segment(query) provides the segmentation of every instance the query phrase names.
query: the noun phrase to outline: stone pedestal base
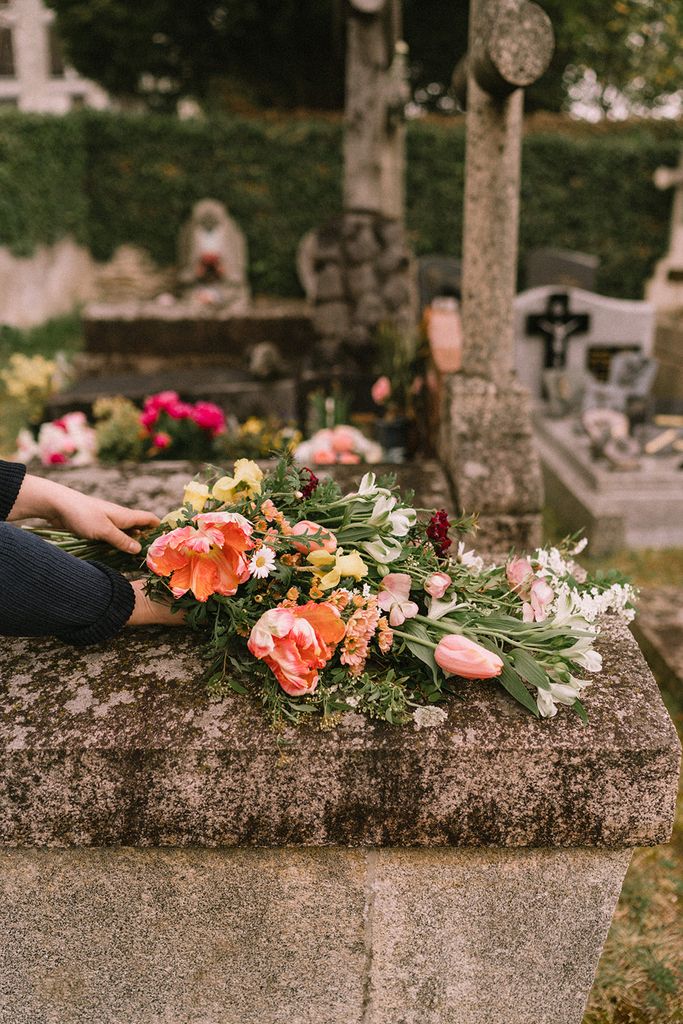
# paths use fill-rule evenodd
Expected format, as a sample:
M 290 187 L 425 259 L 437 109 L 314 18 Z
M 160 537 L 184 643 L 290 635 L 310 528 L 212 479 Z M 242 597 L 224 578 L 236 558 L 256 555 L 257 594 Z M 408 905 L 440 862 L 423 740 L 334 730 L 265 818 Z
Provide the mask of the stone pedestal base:
M 276 1024 L 579 1024 L 629 858 L 629 850 L 587 849 L 295 849 L 5 849 L 0 856 L 0 1021 L 10 1024 Z
M 521 550 L 537 546 L 541 540 L 542 485 L 540 467 L 534 444 L 528 393 L 515 382 L 503 386 L 482 378 L 450 373 L 440 379 L 438 453 L 455 489 L 458 506 L 465 512 L 479 511 L 480 532 L 475 545 L 482 550 L 507 553 L 512 545 Z

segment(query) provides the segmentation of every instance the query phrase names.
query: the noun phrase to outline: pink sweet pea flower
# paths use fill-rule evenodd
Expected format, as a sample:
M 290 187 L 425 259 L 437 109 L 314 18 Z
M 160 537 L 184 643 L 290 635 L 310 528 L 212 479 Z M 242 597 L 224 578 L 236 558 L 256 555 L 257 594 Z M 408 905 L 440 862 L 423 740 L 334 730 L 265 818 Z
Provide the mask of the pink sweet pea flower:
M 213 593 L 231 597 L 237 590 L 238 586 L 249 578 L 250 572 L 245 552 L 254 547 L 251 538 L 253 528 L 246 518 L 237 513 L 215 512 L 196 515 L 193 519 L 195 525 L 178 528 L 157 538 L 150 547 L 147 556 L 147 565 L 157 575 L 170 578 L 170 587 L 176 599 L 190 591 L 199 602 L 206 602 Z
M 407 619 L 416 616 L 419 610 L 417 604 L 409 600 L 411 584 L 411 577 L 406 573 L 390 573 L 383 578 L 377 599 L 378 605 L 382 610 L 389 613 L 389 622 L 391 626 L 398 627 Z
M 447 675 L 457 675 L 467 679 L 483 679 L 492 678 L 499 675 L 503 668 L 503 662 L 497 655 L 485 649 L 475 642 L 458 634 L 452 634 L 444 636 L 437 645 L 434 655 L 436 662 Z
M 379 405 L 384 404 L 389 398 L 392 392 L 392 388 L 390 380 L 387 376 L 383 375 L 376 380 L 371 389 L 371 395 L 374 402 Z
M 250 652 L 269 666 L 283 689 L 293 697 L 313 693 L 317 686 L 319 675 L 318 670 L 324 667 L 332 656 L 335 647 L 344 636 L 345 627 L 338 609 L 329 603 L 318 603 L 311 601 L 302 606 L 275 608 L 265 612 L 253 627 L 248 642 Z
M 303 520 L 294 525 L 289 533 L 292 538 L 301 538 L 297 541 L 292 539 L 292 546 L 298 551 L 305 554 L 322 549 L 330 553 L 335 553 L 337 546 L 337 540 L 333 533 L 313 521 Z
M 506 565 L 506 577 L 511 589 L 524 599 L 528 596 L 533 572 L 532 566 L 528 559 L 524 558 L 514 558 Z
M 434 599 L 439 600 L 443 597 L 452 583 L 451 577 L 445 572 L 438 571 L 431 574 L 424 582 L 424 590 Z
M 535 578 L 531 584 L 530 593 L 530 601 L 523 604 L 523 620 L 526 622 L 542 622 L 547 618 L 548 612 L 548 607 L 555 597 L 554 590 L 541 578 Z

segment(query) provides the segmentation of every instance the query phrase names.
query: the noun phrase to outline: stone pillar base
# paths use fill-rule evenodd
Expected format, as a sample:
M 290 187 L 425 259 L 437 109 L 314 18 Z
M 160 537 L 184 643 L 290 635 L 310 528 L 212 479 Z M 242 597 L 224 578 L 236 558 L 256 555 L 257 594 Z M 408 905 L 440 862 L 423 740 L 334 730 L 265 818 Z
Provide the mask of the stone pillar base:
M 449 373 L 439 381 L 440 406 L 438 453 L 454 487 L 459 508 L 466 512 L 479 511 L 481 531 L 475 546 L 489 552 L 508 551 L 512 545 L 522 551 L 540 544 L 540 517 L 543 499 L 541 469 L 533 438 L 528 392 L 512 380 L 504 385 L 482 378 Z
M 293 848 L 0 850 L 0 1020 L 9 1024 L 290 1024 L 579 1024 L 631 852 L 623 849 L 420 849 L 327 847 L 312 849 Z

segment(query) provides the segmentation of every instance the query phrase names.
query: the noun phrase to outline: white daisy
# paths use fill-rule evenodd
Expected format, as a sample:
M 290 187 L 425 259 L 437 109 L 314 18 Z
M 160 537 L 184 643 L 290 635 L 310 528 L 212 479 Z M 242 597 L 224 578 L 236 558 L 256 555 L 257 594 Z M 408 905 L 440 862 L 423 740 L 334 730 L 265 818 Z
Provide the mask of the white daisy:
M 263 546 L 254 553 L 249 563 L 250 572 L 253 577 L 260 578 L 266 578 L 272 571 L 275 565 L 276 555 L 275 551 L 267 546 Z

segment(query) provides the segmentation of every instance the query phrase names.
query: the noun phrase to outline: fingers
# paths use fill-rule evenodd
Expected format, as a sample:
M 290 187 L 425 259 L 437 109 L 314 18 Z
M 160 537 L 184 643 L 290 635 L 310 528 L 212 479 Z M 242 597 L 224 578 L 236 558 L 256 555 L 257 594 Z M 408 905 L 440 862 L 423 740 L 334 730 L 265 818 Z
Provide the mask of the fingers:
M 141 549 L 140 543 L 127 535 L 109 520 L 98 532 L 97 539 L 105 541 L 121 551 L 132 554 L 137 554 Z
M 159 525 L 160 519 L 153 513 L 139 509 L 130 509 L 120 506 L 112 504 L 107 510 L 108 516 L 115 525 L 124 528 L 139 527 L 143 527 L 147 526 L 154 527 Z

